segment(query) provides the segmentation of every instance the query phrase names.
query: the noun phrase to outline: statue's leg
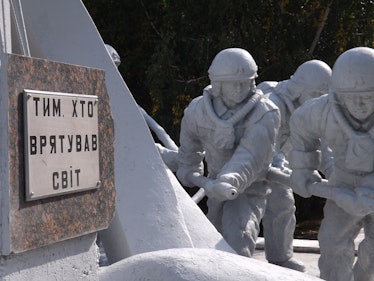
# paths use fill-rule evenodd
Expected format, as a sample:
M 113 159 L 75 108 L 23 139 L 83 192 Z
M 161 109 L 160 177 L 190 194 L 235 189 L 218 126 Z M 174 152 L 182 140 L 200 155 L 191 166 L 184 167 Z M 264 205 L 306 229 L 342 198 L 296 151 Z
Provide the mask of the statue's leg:
M 222 212 L 224 203 L 214 199 L 208 198 L 207 203 L 208 210 L 207 215 L 207 217 L 217 230 L 217 231 L 221 233 L 222 229 Z
M 266 203 L 266 195 L 250 194 L 243 193 L 234 200 L 226 202 L 223 209 L 222 224 L 222 235 L 231 247 L 240 255 L 251 257 L 254 251 L 260 228 L 260 223 L 263 216 Z
M 358 258 L 356 263 L 354 267 L 354 281 L 374 281 L 374 213 L 365 217 L 364 223 L 365 239 L 360 243 L 358 251 Z
M 267 198 L 266 210 L 262 222 L 264 227 L 265 249 L 266 258 L 271 263 L 286 267 L 300 271 L 305 271 L 305 267 L 302 262 L 293 259 L 293 241 L 296 222 L 295 213 L 295 203 L 292 189 L 290 187 L 282 186 L 276 183 L 270 183 L 270 185 L 272 192 Z
M 319 232 L 318 237 L 320 248 L 319 268 L 321 274 L 321 278 L 330 281 L 353 281 L 354 246 L 354 240 L 357 236 L 363 224 L 363 220 L 361 217 L 353 216 L 347 213 L 339 207 L 331 200 L 327 200 L 324 210 L 324 217 Z

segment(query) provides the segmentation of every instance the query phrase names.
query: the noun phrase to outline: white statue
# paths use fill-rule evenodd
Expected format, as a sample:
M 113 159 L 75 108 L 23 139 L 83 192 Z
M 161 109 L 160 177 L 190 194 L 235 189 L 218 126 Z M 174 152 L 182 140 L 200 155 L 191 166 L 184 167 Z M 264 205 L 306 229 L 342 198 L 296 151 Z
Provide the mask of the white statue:
M 105 46 L 113 61 L 117 68 L 121 64 L 121 60 L 119 55 L 117 51 L 110 45 L 109 44 L 105 44 Z
M 246 256 L 251 256 L 254 250 L 266 204 L 266 197 L 269 191 L 265 181 L 265 176 L 273 157 L 275 139 L 280 123 L 280 114 L 278 108 L 269 100 L 265 98 L 260 90 L 256 90 L 255 81 L 257 74 L 257 66 L 251 55 L 247 51 L 237 48 L 230 48 L 219 52 L 214 59 L 208 71 L 211 84 L 204 89 L 203 95 L 195 98 L 185 110 L 181 125 L 180 146 L 178 155 L 179 163 L 177 174 L 180 181 L 186 186 L 204 186 L 208 196 L 208 217 L 230 245 L 239 254 Z M 207 162 L 208 179 L 203 180 L 204 168 L 203 159 Z
M 290 166 L 293 171 L 291 176 L 294 191 L 304 197 L 315 195 L 324 197 L 328 199 L 324 209 L 324 217 L 318 236 L 321 253 L 319 263 L 321 278 L 331 281 L 374 281 L 374 125 L 374 49 L 365 47 L 357 47 L 344 52 L 336 61 L 332 73 L 332 80 L 329 94 L 309 101 L 295 111 L 291 118 L 291 133 L 292 149 L 289 155 Z M 320 139 L 325 140 L 327 144 L 332 150 L 334 161 L 332 172 L 328 177 L 328 182 L 320 183 L 321 179 L 316 172 L 320 165 Z M 363 226 L 366 236 L 359 246 L 357 261 L 354 265 L 354 240 Z
M 272 166 L 280 169 L 284 172 L 289 174 L 291 170 L 288 167 L 288 162 L 286 158 L 291 147 L 289 138 L 290 134 L 289 121 L 291 114 L 302 104 L 307 100 L 318 97 L 327 93 L 329 88 L 331 77 L 331 68 L 324 62 L 317 60 L 311 60 L 300 65 L 290 79 L 279 82 L 268 81 L 260 83 L 257 88 L 262 90 L 267 97 L 279 108 L 281 115 L 281 126 L 276 141 L 275 157 L 274 155 Z M 272 192 L 268 195 L 265 215 L 262 222 L 264 227 L 265 249 L 266 257 L 269 262 L 275 264 L 300 271 L 305 271 L 305 267 L 303 263 L 293 258 L 293 237 L 296 223 L 295 212 L 295 203 L 292 188 L 288 186 L 275 182 L 269 182 Z

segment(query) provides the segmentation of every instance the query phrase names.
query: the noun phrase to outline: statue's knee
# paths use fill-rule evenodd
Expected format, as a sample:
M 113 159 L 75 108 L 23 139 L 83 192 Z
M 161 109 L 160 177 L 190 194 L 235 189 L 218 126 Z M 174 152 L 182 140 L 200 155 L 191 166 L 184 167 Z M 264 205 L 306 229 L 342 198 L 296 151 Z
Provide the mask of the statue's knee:
M 357 253 L 358 259 L 357 263 L 358 262 L 362 268 L 366 270 L 371 270 L 369 271 L 374 272 L 373 262 L 374 260 L 374 242 L 373 240 L 369 240 L 365 238 L 360 244 L 358 250 L 358 255 Z

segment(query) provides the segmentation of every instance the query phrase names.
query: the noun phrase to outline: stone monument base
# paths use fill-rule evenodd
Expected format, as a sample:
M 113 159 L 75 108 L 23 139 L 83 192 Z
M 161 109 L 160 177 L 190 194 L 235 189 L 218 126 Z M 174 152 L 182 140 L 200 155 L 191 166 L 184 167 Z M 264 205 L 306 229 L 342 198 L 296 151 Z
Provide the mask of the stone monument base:
M 90 234 L 77 238 L 71 239 L 18 254 L 12 254 L 8 256 L 1 256 L 0 265 L 0 280 L 7 281 L 13 281 L 26 280 L 30 281 L 51 280 L 67 280 L 71 281 L 78 280 L 86 280 L 95 281 L 99 280 L 98 275 L 98 249 L 96 245 L 96 234 Z

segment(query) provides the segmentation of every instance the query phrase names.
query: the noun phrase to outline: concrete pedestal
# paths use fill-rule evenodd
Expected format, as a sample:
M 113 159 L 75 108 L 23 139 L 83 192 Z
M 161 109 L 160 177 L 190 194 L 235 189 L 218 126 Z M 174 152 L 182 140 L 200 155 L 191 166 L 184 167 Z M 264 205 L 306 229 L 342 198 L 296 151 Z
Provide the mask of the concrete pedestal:
M 65 280 L 73 281 L 76 280 L 84 280 L 95 281 L 99 280 L 98 273 L 98 254 L 96 243 L 96 234 L 90 234 L 77 238 L 71 239 L 22 253 L 9 255 L 0 257 L 0 280 L 7 281 L 18 281 Z

